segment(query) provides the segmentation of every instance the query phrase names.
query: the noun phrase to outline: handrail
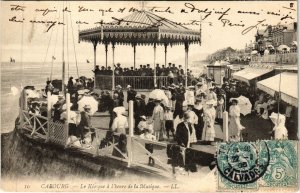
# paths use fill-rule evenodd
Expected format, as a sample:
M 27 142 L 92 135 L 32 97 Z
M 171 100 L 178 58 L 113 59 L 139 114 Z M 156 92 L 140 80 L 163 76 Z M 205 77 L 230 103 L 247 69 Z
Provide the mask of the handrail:
M 166 147 L 167 147 L 167 143 L 164 143 L 160 142 L 147 139 L 143 139 L 136 136 L 132 136 L 132 139 L 139 141 L 145 142 L 161 146 Z

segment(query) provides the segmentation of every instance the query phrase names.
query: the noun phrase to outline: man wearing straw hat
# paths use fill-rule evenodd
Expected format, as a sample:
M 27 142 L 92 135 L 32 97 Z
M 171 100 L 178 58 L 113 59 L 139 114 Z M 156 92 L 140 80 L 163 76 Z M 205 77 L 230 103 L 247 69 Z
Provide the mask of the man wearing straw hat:
M 128 85 L 127 88 L 128 89 L 127 94 L 127 102 L 128 104 L 130 100 L 134 100 L 137 93 L 135 90 L 134 91 L 131 85 Z
M 82 108 L 85 109 L 80 113 L 81 117 L 80 122 L 78 126 L 79 132 L 80 130 L 80 135 L 81 139 L 83 142 L 84 144 L 85 142 L 85 138 L 88 136 L 85 136 L 89 133 L 92 126 L 91 123 L 90 113 L 91 107 L 90 105 L 86 105 Z
M 122 88 L 119 84 L 118 86 L 117 84 L 116 89 L 114 92 L 115 95 L 115 93 L 118 94 L 119 102 L 119 106 L 123 106 L 124 98 L 124 96 Z

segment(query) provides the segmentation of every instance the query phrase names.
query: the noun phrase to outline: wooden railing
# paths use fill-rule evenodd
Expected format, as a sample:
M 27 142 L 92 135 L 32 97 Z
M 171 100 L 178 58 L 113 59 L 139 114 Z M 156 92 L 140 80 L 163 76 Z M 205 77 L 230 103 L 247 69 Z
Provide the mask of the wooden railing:
M 292 64 L 296 64 L 298 59 L 297 57 L 297 53 L 295 52 L 291 52 L 289 53 L 280 53 L 267 55 L 259 56 L 251 56 L 251 63 L 257 62 L 260 63 L 281 63 Z
M 114 83 L 116 87 L 116 85 L 120 85 L 124 88 L 128 87 L 127 86 L 127 85 L 131 85 L 134 89 L 154 89 L 154 77 L 152 76 L 115 76 L 115 81 Z M 108 75 L 96 75 L 95 78 L 95 87 L 96 89 L 105 90 L 111 90 L 113 86 L 113 77 Z M 170 79 L 166 76 L 157 76 L 156 79 L 156 83 L 159 89 L 163 86 L 168 86 L 172 83 Z M 175 77 L 172 81 L 177 84 L 179 80 Z
M 48 135 L 48 121 L 49 121 L 47 117 L 45 117 L 38 115 L 33 114 L 28 112 L 24 110 L 22 110 L 22 116 L 24 120 L 24 121 L 21 126 L 23 128 L 31 132 L 31 135 L 36 135 L 46 140 Z
M 98 140 L 95 141 L 93 146 L 89 149 L 79 146 L 73 146 L 73 143 L 68 143 L 69 135 L 69 127 L 68 118 L 65 123 L 57 122 L 53 122 L 50 116 L 51 108 L 50 101 L 48 100 L 48 117 L 28 113 L 28 110 L 20 109 L 20 121 L 21 123 L 19 128 L 30 132 L 29 137 L 37 137 L 43 139 L 45 143 L 51 142 L 65 147 L 66 151 L 69 148 L 75 148 L 80 151 L 90 154 L 94 157 L 101 156 L 107 157 L 124 162 L 129 167 L 141 167 L 151 171 L 153 171 L 153 173 L 169 177 L 174 177 L 175 171 L 175 167 L 168 165 L 167 148 L 167 143 L 145 139 L 133 135 L 134 126 L 133 107 L 133 101 L 129 101 L 129 134 L 126 135 L 127 142 L 125 147 L 126 151 L 120 149 L 118 145 L 119 141 L 114 138 L 120 138 L 120 134 L 114 133 L 112 140 L 108 142 L 106 146 L 99 149 L 99 144 L 95 144 Z M 228 114 L 224 113 L 224 125 L 227 125 L 224 128 L 225 132 L 224 141 L 228 141 L 228 118 Z M 69 118 L 70 108 L 70 96 L 68 93 L 66 96 L 67 116 Z M 152 144 L 155 148 L 154 152 L 150 152 L 145 148 L 145 144 Z M 155 160 L 155 166 L 148 166 L 148 157 L 150 157 Z M 26 109 L 27 100 L 26 95 L 22 95 L 26 97 L 21 102 L 21 107 Z M 48 92 L 48 99 L 50 98 L 50 92 Z M 79 137 L 76 141 L 80 141 Z M 185 159 L 185 154 L 183 160 Z

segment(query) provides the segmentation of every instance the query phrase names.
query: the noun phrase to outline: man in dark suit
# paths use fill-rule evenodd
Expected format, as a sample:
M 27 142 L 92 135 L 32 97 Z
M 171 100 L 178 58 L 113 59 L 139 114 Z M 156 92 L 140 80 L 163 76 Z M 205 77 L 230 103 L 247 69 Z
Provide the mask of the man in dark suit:
M 122 88 L 119 84 L 118 86 L 117 84 L 116 89 L 114 92 L 114 94 L 118 94 L 119 104 L 118 106 L 125 106 L 123 104 L 124 100 L 124 96 Z
M 141 119 L 140 117 L 143 115 L 145 115 L 145 110 L 146 108 L 145 101 L 141 98 L 141 94 L 137 94 L 135 97 L 134 104 L 134 113 L 135 125 L 135 129 L 134 127 L 135 132 L 133 133 L 138 134 L 140 134 L 139 131 L 138 127 L 137 127 Z
M 128 85 L 127 88 L 128 89 L 127 94 L 127 102 L 128 104 L 130 100 L 134 100 L 137 93 L 131 86 L 132 85 Z
M 190 136 L 192 132 L 192 127 L 190 123 L 188 121 L 189 117 L 188 113 L 184 113 L 184 117 L 183 115 L 184 121 L 178 124 L 176 130 L 176 138 L 178 145 L 188 148 L 190 147 Z
M 89 133 L 92 126 L 91 125 L 91 120 L 90 113 L 91 107 L 90 105 L 86 105 L 82 108 L 85 109 L 80 113 L 81 117 L 81 118 L 80 122 L 78 126 L 80 133 L 81 140 L 84 142 L 84 138 L 85 139 L 87 134 Z

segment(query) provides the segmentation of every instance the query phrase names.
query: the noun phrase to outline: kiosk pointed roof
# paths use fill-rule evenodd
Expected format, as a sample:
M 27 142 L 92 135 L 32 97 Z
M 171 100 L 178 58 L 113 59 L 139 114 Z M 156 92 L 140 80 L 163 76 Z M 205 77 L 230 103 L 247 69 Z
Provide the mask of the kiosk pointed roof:
M 125 17 L 120 19 L 112 17 L 113 22 L 108 23 L 100 22 L 101 26 L 89 29 L 83 30 L 79 32 L 79 40 L 81 41 L 102 42 L 120 44 L 130 44 L 134 43 L 143 45 L 144 44 L 172 44 L 195 43 L 200 43 L 200 32 L 189 29 L 182 25 L 177 23 L 144 10 L 140 11 L 137 11 Z

